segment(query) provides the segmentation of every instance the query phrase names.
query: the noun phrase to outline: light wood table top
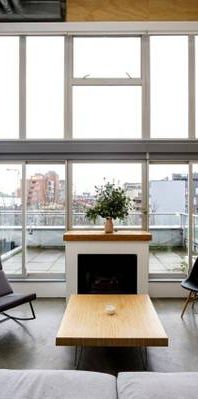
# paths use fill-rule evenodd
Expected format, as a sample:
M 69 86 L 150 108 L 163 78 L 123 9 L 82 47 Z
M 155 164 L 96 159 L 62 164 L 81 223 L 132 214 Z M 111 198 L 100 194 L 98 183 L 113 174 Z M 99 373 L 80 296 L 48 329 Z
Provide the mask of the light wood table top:
M 137 347 L 158 346 L 168 346 L 168 338 L 156 312 L 148 295 L 71 295 L 56 338 L 56 345 L 81 346 L 133 346 Z M 106 304 L 112 304 L 116 306 L 116 311 L 114 315 L 108 315 L 105 310 Z
M 66 232 L 63 237 L 64 241 L 148 241 L 152 239 L 152 235 L 149 232 L 145 231 L 135 231 L 121 230 L 115 231 L 112 233 L 105 233 L 104 230 L 87 230 L 81 231 L 76 230 L 72 230 Z

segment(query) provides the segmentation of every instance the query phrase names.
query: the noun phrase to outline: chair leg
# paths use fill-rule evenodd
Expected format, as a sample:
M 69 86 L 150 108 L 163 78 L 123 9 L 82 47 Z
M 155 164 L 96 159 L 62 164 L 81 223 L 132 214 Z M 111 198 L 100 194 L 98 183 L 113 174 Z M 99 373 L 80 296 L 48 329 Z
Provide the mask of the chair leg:
M 181 314 L 181 318 L 183 318 L 183 316 L 187 307 L 189 302 L 191 301 L 191 296 L 192 292 L 191 290 L 187 298 L 183 309 Z
M 34 310 L 31 302 L 29 302 L 30 307 L 31 309 L 32 317 L 28 318 L 23 318 L 11 316 L 8 314 L 4 312 L 2 312 L 0 313 L 8 318 L 8 319 L 17 320 L 23 321 L 32 320 L 36 318 Z
M 32 316 L 33 316 L 32 319 L 36 319 L 36 316 L 34 311 L 33 306 L 31 302 L 29 302 L 30 308 L 31 308 Z
M 194 293 L 194 295 L 192 305 L 192 309 L 194 313 L 198 313 L 196 312 L 194 312 L 195 301 L 196 303 L 198 300 L 198 293 Z

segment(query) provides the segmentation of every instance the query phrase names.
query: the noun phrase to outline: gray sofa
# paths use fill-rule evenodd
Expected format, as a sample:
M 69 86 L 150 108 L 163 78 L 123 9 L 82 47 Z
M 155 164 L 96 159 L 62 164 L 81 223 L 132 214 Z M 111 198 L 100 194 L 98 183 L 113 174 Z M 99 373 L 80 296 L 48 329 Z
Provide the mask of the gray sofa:
M 79 371 L 47 370 L 8 370 L 0 370 L 0 399 L 97 399 L 188 399 L 197 399 L 198 385 L 198 373 L 194 372 L 184 373 L 166 373 L 144 372 L 126 372 L 118 374 L 117 378 L 111 375 L 107 374 L 93 372 Z

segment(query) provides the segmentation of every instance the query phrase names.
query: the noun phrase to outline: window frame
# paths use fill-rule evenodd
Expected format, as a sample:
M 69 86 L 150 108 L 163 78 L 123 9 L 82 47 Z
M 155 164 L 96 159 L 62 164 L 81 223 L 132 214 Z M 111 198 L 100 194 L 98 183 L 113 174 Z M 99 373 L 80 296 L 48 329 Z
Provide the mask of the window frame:
M 197 161 L 198 141 L 195 136 L 195 35 L 198 35 L 198 22 L 164 22 L 110 23 L 103 23 L 98 24 L 90 23 L 33 24 L 31 27 L 28 23 L 12 24 L 0 23 L 0 35 L 19 36 L 19 50 L 20 54 L 19 75 L 19 97 L 20 101 L 19 110 L 19 129 L 20 135 L 19 140 L 0 140 L 0 160 L 5 163 L 10 161 L 19 162 L 31 161 L 65 162 L 66 174 L 66 216 L 66 229 L 70 228 L 71 204 L 71 177 L 72 161 L 106 161 L 122 161 L 134 162 L 139 161 L 143 163 L 142 186 L 145 208 L 148 210 L 148 169 L 149 162 L 173 162 L 177 161 L 189 163 L 189 175 L 192 179 L 192 164 Z M 72 47 L 73 37 L 82 36 L 112 36 L 116 37 L 131 36 L 141 36 L 141 67 L 142 73 L 141 82 L 133 81 L 134 84 L 141 83 L 142 87 L 142 139 L 118 140 L 76 140 L 72 139 L 72 84 L 87 84 L 87 81 L 82 83 L 78 79 L 74 79 L 72 74 L 73 64 Z M 156 139 L 150 139 L 150 82 L 149 39 L 151 35 L 188 35 L 189 47 L 188 55 L 189 65 L 189 87 L 188 100 L 189 104 L 188 139 L 184 140 Z M 64 140 L 25 140 L 26 120 L 26 103 L 25 99 L 26 93 L 26 36 L 33 36 L 52 35 L 64 36 L 64 99 L 65 103 L 64 110 Z M 190 215 L 190 208 L 192 211 L 192 182 L 189 181 L 189 201 L 191 201 L 191 207 L 189 206 L 189 231 L 192 227 L 192 215 Z M 143 229 L 148 230 L 148 211 L 144 216 Z M 34 275 L 27 278 L 39 278 L 50 279 L 49 274 L 40 276 Z M 159 276 L 160 281 L 166 278 L 173 280 L 172 273 L 165 276 Z M 192 252 L 189 251 L 189 265 L 192 266 Z M 115 83 L 112 78 L 104 83 Z M 95 84 L 100 84 L 103 79 L 99 79 Z M 157 275 L 151 275 L 152 278 L 157 279 Z M 28 276 L 23 274 L 24 279 Z M 120 84 L 124 83 L 118 79 Z

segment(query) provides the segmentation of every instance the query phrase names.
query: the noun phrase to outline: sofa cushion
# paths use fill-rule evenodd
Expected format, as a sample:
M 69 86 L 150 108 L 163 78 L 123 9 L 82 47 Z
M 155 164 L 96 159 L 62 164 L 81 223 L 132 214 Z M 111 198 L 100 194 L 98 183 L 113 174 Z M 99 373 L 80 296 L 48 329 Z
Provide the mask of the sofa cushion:
M 11 287 L 3 270 L 0 270 L 0 296 L 4 296 L 4 295 L 12 293 L 13 291 Z
M 116 378 L 111 375 L 101 373 L 81 371 L 61 370 L 0 370 L 0 398 L 13 399 L 83 399 L 117 399 L 116 386 Z
M 198 391 L 198 372 L 191 372 L 169 373 L 145 372 L 128 372 L 124 373 L 119 373 L 117 382 L 118 394 L 119 399 L 178 399 L 197 399 Z

